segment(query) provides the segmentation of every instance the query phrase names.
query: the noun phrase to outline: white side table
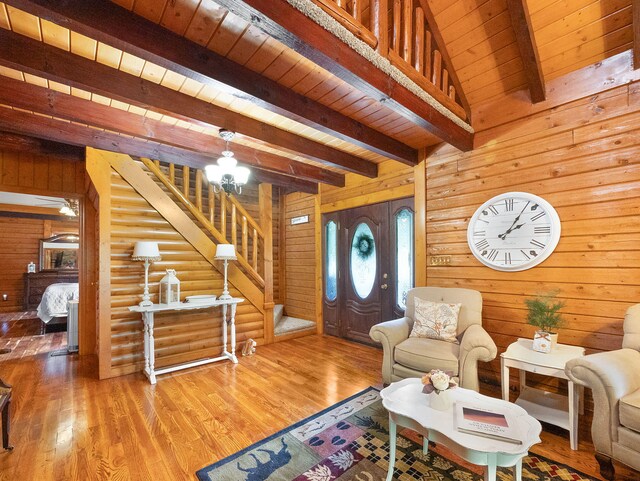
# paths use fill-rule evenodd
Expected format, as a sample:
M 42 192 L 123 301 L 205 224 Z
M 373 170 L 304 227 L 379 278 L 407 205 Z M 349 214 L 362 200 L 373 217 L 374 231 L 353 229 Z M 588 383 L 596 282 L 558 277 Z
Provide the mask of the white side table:
M 539 420 L 569 430 L 571 449 L 576 450 L 578 443 L 578 413 L 582 414 L 582 408 L 583 388 L 576 389 L 573 382 L 569 380 L 564 371 L 566 362 L 577 357 L 585 356 L 585 349 L 581 347 L 559 344 L 549 353 L 534 352 L 532 348 L 533 341 L 529 339 L 519 339 L 513 343 L 501 355 L 502 377 L 502 396 L 504 400 L 509 400 L 509 368 L 516 368 L 520 370 L 520 394 L 516 403 L 525 409 L 530 415 Z M 534 388 L 526 385 L 526 371 L 567 380 L 568 384 L 568 397 Z
M 151 306 L 130 306 L 129 311 L 141 313 L 144 326 L 144 350 L 145 362 L 144 373 L 148 378 L 151 384 L 156 384 L 156 376 L 162 374 L 223 360 L 230 360 L 234 363 L 239 363 L 235 354 L 236 335 L 235 330 L 235 317 L 237 304 L 244 302 L 243 298 L 231 298 L 231 299 L 194 303 L 181 303 L 172 305 L 162 304 L 155 304 Z M 222 306 L 223 338 L 223 347 L 221 356 L 214 358 L 207 358 L 157 369 L 155 367 L 154 313 L 159 312 L 191 310 L 208 308 Z M 229 324 L 231 350 L 227 352 L 227 330 Z M 229 306 L 230 310 L 229 320 L 227 315 Z

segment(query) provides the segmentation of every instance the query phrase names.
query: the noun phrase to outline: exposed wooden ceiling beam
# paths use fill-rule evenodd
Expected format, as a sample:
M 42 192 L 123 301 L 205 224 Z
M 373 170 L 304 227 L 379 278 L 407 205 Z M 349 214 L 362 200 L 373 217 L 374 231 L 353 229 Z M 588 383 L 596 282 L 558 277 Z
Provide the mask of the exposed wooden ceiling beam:
M 225 142 L 220 138 L 173 126 L 164 122 L 110 107 L 101 104 L 9 78 L 2 78 L 3 87 L 0 91 L 0 103 L 71 121 L 122 133 L 143 139 L 176 147 L 203 155 L 209 158 L 209 164 L 225 147 Z M 267 152 L 260 151 L 234 142 L 232 148 L 239 161 L 257 168 L 314 182 L 321 182 L 341 187 L 345 185 L 344 175 Z
M 416 165 L 418 157 L 417 150 L 336 111 L 283 86 L 272 80 L 255 72 L 106 0 L 9 0 L 5 3 L 137 56 L 192 79 L 228 92 L 237 97 L 247 99 L 261 107 L 293 119 L 303 124 L 393 159 L 409 165 Z
M 311 140 L 176 91 L 59 49 L 0 28 L 0 64 L 65 84 L 76 87 L 178 118 L 210 126 L 223 127 L 248 137 L 270 144 L 295 155 L 301 155 L 325 164 L 373 178 L 377 176 L 377 165 L 359 157 Z
M 640 69 L 640 0 L 633 0 L 632 6 L 633 20 L 633 53 L 634 69 Z
M 279 41 L 353 86 L 362 92 L 381 102 L 387 107 L 447 142 L 464 151 L 470 151 L 473 146 L 473 134 L 427 103 L 403 86 L 394 81 L 351 48 L 284 0 L 216 0 L 216 3 L 223 6 Z
M 418 0 L 426 18 L 428 27 L 437 46 L 449 74 L 449 76 L 456 90 L 456 92 L 465 111 L 468 119 L 471 119 L 471 108 L 469 103 L 463 90 L 462 85 L 453 66 L 450 56 L 446 47 L 446 43 L 443 38 L 428 0 Z
M 158 143 L 120 135 L 77 124 L 67 122 L 4 107 L 0 107 L 0 130 L 12 132 L 63 143 L 79 146 L 87 146 L 109 151 L 181 164 L 196 168 L 200 168 L 211 161 L 211 157 L 174 147 Z M 272 179 L 271 183 L 285 187 L 293 186 L 300 191 L 310 193 L 317 193 L 317 183 L 264 171 Z
M 85 161 L 84 148 L 37 138 L 22 135 L 10 132 L 6 132 L 0 131 L 0 150 L 5 150 L 30 153 L 38 155 L 51 155 L 60 158 L 79 161 Z
M 508 0 L 507 3 L 517 43 L 523 63 L 525 75 L 528 83 L 532 103 L 544 101 L 546 97 L 544 77 L 542 70 L 537 47 L 535 40 L 526 0 Z
M 282 176 L 279 176 L 271 172 L 263 171 L 257 171 L 255 174 L 255 179 L 262 183 L 269 183 L 283 188 L 285 193 L 296 192 L 303 192 L 311 194 L 318 194 L 318 184 L 315 184 L 292 178 L 286 178 Z M 290 182 L 283 182 L 283 179 L 290 179 Z

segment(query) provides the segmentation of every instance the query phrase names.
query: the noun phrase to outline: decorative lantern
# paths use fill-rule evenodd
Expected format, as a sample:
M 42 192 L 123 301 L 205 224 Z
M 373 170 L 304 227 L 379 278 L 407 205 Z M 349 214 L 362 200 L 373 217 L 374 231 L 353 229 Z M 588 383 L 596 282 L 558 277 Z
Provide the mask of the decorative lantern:
M 169 305 L 180 304 L 180 282 L 176 275 L 176 271 L 173 269 L 166 269 L 167 274 L 160 280 L 160 303 Z

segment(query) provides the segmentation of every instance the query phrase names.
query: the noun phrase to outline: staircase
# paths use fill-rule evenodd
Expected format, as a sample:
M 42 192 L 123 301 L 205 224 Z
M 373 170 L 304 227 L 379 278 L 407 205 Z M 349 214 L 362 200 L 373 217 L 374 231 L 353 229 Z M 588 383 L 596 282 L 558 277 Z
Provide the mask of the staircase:
M 314 322 L 298 318 L 287 316 L 284 315 L 284 305 L 278 303 L 274 308 L 274 332 L 275 336 L 283 336 L 287 334 L 296 333 L 303 331 L 315 331 L 316 325 Z
M 236 250 L 239 265 L 258 287 L 265 289 L 264 268 L 264 250 L 265 236 L 262 227 L 252 218 L 235 197 L 222 192 L 216 193 L 201 169 L 195 169 L 195 181 L 192 190 L 190 166 L 180 166 L 177 170 L 175 164 L 167 163 L 141 158 L 140 160 L 148 170 L 170 193 L 194 219 L 199 226 L 207 233 L 216 244 L 221 243 L 233 244 Z

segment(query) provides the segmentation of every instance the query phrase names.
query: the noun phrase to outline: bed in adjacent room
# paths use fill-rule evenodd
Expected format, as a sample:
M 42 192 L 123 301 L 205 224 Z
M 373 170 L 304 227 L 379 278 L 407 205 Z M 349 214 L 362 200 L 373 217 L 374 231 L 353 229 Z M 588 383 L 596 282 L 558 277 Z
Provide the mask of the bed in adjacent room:
M 41 333 L 45 333 L 48 326 L 55 324 L 66 324 L 68 312 L 68 303 L 73 300 L 77 301 L 79 297 L 79 283 L 57 283 L 52 284 L 47 287 L 37 308 L 37 315 L 42 321 Z

